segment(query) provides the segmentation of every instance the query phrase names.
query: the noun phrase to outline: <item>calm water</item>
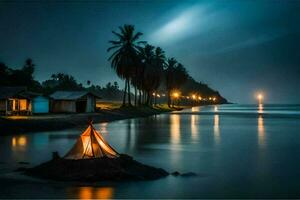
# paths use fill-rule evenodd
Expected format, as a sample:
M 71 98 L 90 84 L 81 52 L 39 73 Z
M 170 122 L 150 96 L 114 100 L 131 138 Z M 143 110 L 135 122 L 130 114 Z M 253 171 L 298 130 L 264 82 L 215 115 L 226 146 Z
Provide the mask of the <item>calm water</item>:
M 220 106 L 195 107 L 187 110 L 145 118 L 125 120 L 95 125 L 115 149 L 122 153 L 130 154 L 137 160 L 147 164 L 163 168 L 169 171 L 194 172 L 199 175 L 195 177 L 169 177 L 154 181 L 113 183 L 104 183 L 91 187 L 39 181 L 15 177 L 11 170 L 19 167 L 34 165 L 50 159 L 52 151 L 58 151 L 63 156 L 72 145 L 84 127 L 78 127 L 73 130 L 12 135 L 0 137 L 0 146 L 0 197 L 27 198 L 180 198 L 246 198 L 275 198 L 300 197 L 300 105 L 271 105 L 267 106 L 247 105 L 225 105 Z M 22 164 L 18 162 L 29 162 L 29 165 Z

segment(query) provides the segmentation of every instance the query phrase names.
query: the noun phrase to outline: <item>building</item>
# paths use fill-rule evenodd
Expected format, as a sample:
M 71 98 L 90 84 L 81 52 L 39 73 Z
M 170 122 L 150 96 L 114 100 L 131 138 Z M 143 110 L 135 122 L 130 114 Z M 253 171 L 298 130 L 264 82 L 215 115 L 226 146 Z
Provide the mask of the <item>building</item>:
M 32 97 L 32 113 L 35 114 L 42 114 L 49 113 L 50 102 L 48 97 L 46 96 L 41 95 L 37 95 Z
M 91 112 L 95 112 L 96 106 L 96 99 L 100 99 L 100 96 L 95 93 L 87 91 L 57 91 L 50 95 L 51 101 L 50 108 L 51 112 L 56 113 L 80 113 Z
M 49 111 L 49 99 L 41 94 L 28 91 L 27 91 L 26 87 L 0 87 L 0 114 L 5 115 L 29 115 L 39 113 L 48 113 Z

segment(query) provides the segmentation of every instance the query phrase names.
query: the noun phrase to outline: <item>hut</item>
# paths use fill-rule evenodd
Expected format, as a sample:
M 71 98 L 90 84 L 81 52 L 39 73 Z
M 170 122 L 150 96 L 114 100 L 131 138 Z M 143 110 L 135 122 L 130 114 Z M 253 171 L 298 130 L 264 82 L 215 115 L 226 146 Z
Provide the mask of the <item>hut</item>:
M 0 87 L 0 113 L 6 115 L 29 115 L 39 113 L 48 113 L 49 111 L 49 101 L 48 97 L 41 95 L 43 94 L 32 92 L 27 90 L 26 87 Z
M 48 97 L 43 95 L 36 95 L 32 97 L 32 113 L 35 114 L 42 114 L 49 113 L 49 110 L 50 102 Z
M 6 115 L 26 115 L 31 114 L 31 103 L 30 99 L 26 93 L 26 87 L 0 87 L 0 113 Z
M 51 112 L 56 113 L 78 113 L 95 112 L 96 106 L 96 99 L 100 99 L 100 96 L 95 93 L 87 91 L 57 91 L 50 95 L 51 100 L 50 107 Z

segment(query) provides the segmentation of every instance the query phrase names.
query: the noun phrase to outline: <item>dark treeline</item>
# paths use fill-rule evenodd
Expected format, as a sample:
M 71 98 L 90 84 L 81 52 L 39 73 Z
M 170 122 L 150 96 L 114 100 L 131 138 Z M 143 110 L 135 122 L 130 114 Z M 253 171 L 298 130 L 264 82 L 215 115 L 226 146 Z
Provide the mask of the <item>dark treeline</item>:
M 125 25 L 119 28 L 118 32 L 112 31 L 112 32 L 116 39 L 114 40 L 110 40 L 111 47 L 106 50 L 112 53 L 108 60 L 111 61 L 111 66 L 119 77 L 125 81 L 125 86 L 123 98 L 123 106 L 127 105 L 132 106 L 131 91 L 132 86 L 134 89 L 134 105 L 152 105 L 155 100 L 156 94 L 158 89 L 161 88 L 166 91 L 169 108 L 172 104 L 172 92 L 182 89 L 181 93 L 199 93 L 203 96 L 213 95 L 217 96 L 219 102 L 225 103 L 227 101 L 221 97 L 218 92 L 214 91 L 204 84 L 194 81 L 189 75 L 185 67 L 174 58 L 167 58 L 164 51 L 159 47 L 155 47 L 140 39 L 143 34 L 140 32 L 135 32 L 134 25 Z M 127 102 L 126 99 L 126 93 L 127 95 Z
M 13 69 L 9 67 L 4 63 L 0 63 L 0 86 L 25 86 L 30 91 L 44 94 L 48 95 L 58 90 L 66 90 L 73 91 L 86 90 L 90 90 L 99 94 L 103 99 L 114 100 L 120 100 L 123 95 L 123 91 L 120 90 L 117 82 L 112 83 L 108 83 L 103 87 L 96 85 L 91 84 L 91 81 L 88 80 L 85 87 L 80 83 L 72 76 L 67 74 L 60 73 L 52 74 L 50 78 L 40 83 L 40 82 L 34 79 L 35 63 L 34 65 L 32 59 L 26 59 L 24 66 L 19 69 Z

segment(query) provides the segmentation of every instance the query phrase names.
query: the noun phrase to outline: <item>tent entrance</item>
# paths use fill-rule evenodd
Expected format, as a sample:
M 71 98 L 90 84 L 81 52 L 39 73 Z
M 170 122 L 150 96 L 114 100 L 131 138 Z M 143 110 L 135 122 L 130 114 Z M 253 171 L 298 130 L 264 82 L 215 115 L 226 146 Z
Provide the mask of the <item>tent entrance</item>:
M 86 112 L 87 102 L 86 100 L 79 100 L 81 101 L 76 101 L 76 111 L 77 113 L 81 113 Z

